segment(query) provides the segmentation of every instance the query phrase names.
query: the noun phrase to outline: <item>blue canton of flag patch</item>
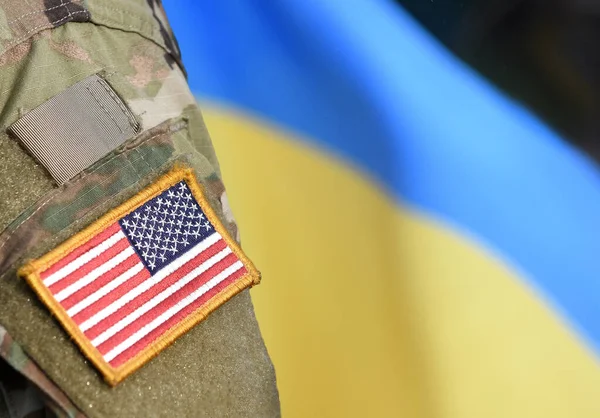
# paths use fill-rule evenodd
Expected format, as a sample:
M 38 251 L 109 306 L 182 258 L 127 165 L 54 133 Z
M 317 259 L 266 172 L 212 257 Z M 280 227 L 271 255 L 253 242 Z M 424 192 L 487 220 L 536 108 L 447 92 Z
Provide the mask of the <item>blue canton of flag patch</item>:
M 149 201 L 119 221 L 132 245 L 146 266 L 153 274 L 197 244 L 215 232 L 214 227 L 207 218 L 184 181 L 181 181 L 158 196 Z

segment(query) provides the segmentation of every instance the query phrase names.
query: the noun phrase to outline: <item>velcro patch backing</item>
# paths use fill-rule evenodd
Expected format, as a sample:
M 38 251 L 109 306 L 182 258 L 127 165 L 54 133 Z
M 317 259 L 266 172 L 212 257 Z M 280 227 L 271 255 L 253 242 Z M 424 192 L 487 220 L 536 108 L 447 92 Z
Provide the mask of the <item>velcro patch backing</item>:
M 85 354 L 101 372 L 109 384 L 114 385 L 148 361 L 219 306 L 244 289 L 260 282 L 260 274 L 229 235 L 208 203 L 192 171 L 183 167 L 169 173 L 122 205 L 109 212 L 91 225 L 39 259 L 29 263 L 19 271 Z
M 32 155 L 47 169 L 58 184 L 62 184 L 100 159 L 139 132 L 140 126 L 131 112 L 106 81 L 97 75 L 92 75 L 63 91 L 28 113 L 9 127 L 9 131 L 18 138 Z

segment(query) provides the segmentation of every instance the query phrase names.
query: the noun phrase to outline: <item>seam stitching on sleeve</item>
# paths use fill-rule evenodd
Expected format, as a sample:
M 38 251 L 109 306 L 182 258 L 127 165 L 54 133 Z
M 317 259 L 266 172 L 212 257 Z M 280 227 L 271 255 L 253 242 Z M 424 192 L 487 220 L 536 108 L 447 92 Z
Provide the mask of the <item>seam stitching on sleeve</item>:
M 75 15 L 84 13 L 89 16 L 89 10 L 83 10 L 72 12 L 67 7 L 68 15 L 62 18 L 52 22 L 48 22 L 37 26 L 33 28 L 28 31 L 18 39 L 4 46 L 5 51 L 11 47 L 27 39 L 29 35 L 33 32 L 37 31 L 39 29 L 46 27 L 51 28 L 60 23 L 70 18 Z M 64 5 L 65 7 L 69 4 L 73 4 L 69 2 Z
M 114 117 L 99 100 L 88 86 L 86 86 L 86 89 L 96 102 L 114 123 L 122 134 L 125 132 L 123 130 L 117 121 Z
M 67 5 L 71 1 L 67 0 L 61 0 L 61 4 L 49 8 L 37 10 L 22 15 L 15 19 L 10 21 L 6 24 L 7 26 L 17 22 L 28 16 L 38 14 L 49 11 L 54 10 Z
M 102 86 L 110 96 L 114 102 L 118 105 L 127 118 L 134 132 L 138 131 L 139 125 L 135 119 L 132 115 L 130 110 L 126 107 L 121 99 L 115 95 L 114 91 L 110 88 L 107 83 L 100 79 L 97 79 L 96 82 Z

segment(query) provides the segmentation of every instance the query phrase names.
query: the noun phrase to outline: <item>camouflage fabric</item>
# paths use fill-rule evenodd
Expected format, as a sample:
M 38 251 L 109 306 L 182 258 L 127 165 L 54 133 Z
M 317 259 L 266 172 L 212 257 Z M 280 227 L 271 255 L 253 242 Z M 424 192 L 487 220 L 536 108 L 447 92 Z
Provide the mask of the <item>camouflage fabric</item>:
M 259 332 L 248 291 L 238 295 L 149 363 L 114 389 L 109 388 L 23 281 L 16 277 L 16 269 L 28 259 L 38 257 L 88 225 L 108 210 L 122 203 L 176 164 L 184 163 L 192 168 L 207 190 L 209 201 L 233 236 L 238 238 L 238 230 L 229 207 L 217 160 L 200 112 L 187 85 L 179 51 L 160 2 L 156 0 L 72 0 L 1 0 L 0 6 L 0 179 L 0 316 L 0 418 L 44 416 L 74 417 L 189 416 L 279 416 L 279 404 L 274 372 Z M 142 132 L 59 188 L 43 167 L 27 154 L 17 141 L 6 133 L 6 128 L 20 117 L 70 86 L 93 74 L 98 74 L 109 83 L 141 122 Z

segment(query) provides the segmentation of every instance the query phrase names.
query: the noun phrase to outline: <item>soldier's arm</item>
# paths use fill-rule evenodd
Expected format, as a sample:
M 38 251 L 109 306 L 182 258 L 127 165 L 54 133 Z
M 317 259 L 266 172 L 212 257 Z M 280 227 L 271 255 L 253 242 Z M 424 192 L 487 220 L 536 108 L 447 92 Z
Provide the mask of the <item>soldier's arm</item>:
M 158 0 L 32 0 L 7 0 L 0 5 L 0 312 L 0 402 L 0 413 L 27 415 L 39 409 L 35 401 L 15 403 L 37 393 L 58 416 L 121 417 L 279 416 L 279 404 L 274 372 L 255 319 L 248 288 L 258 282 L 258 273 L 237 245 L 238 230 L 228 208 L 218 163 L 200 112 L 187 85 L 179 51 Z M 149 212 L 148 239 L 129 228 L 128 217 Z M 179 209 L 163 214 L 156 200 L 162 196 Z M 177 187 L 182 188 L 178 198 L 167 197 Z M 175 225 L 168 234 L 159 222 Z M 126 238 L 110 241 L 116 230 Z

